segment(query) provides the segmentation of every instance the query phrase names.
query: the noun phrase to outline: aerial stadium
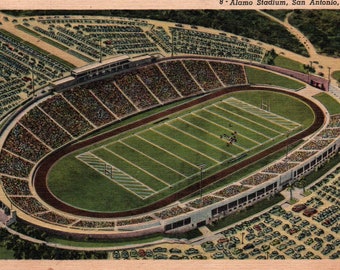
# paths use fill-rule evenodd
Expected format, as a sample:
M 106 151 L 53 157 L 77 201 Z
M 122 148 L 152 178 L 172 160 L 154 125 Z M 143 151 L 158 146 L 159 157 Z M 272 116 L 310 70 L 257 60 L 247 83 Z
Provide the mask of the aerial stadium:
M 338 192 L 339 178 L 338 158 L 340 127 L 339 85 L 336 81 L 339 64 L 336 58 L 320 53 L 302 37 L 307 52 L 300 53 L 220 30 L 181 22 L 113 16 L 69 15 L 40 15 L 18 16 L 0 13 L 1 78 L 1 116 L 0 165 L 2 220 L 4 227 L 25 235 L 18 227 L 32 229 L 43 237 L 44 245 L 52 249 L 72 249 L 71 241 L 107 243 L 106 257 L 119 258 L 181 259 L 190 258 L 261 259 L 338 258 L 339 232 Z M 256 214 L 240 218 L 260 205 L 268 205 Z M 132 247 L 130 239 L 146 239 Z M 71 240 L 68 244 L 56 242 L 51 238 Z M 281 59 L 281 64 L 273 63 L 273 59 Z M 215 242 L 206 240 L 205 235 L 213 238 Z M 299 30 L 291 26 L 292 35 Z M 119 248 L 109 243 L 121 243 Z M 84 251 L 97 249 L 84 247 Z

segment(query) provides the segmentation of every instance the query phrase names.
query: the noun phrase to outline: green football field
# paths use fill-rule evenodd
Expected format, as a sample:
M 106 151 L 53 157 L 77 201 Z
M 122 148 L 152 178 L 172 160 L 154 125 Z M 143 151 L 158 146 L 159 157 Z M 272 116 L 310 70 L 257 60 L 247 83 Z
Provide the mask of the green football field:
M 296 99 L 286 95 L 265 91 L 247 92 L 228 94 L 216 100 L 199 105 L 156 122 L 118 136 L 78 151 L 72 155 L 66 157 L 56 164 L 50 173 L 48 183 L 51 190 L 56 196 L 68 203 L 77 207 L 95 211 L 122 211 L 143 206 L 162 198 L 200 180 L 201 167 L 204 176 L 210 175 L 235 163 L 241 157 L 248 157 L 273 145 L 302 130 L 311 124 L 313 120 L 313 114 L 307 105 Z

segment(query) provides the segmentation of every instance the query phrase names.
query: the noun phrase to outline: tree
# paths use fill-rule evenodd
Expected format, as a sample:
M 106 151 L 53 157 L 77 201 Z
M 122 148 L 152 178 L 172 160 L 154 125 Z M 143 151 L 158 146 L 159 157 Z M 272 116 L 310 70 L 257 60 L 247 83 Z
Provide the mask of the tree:
M 305 188 L 306 182 L 304 178 L 301 178 L 298 182 L 300 187 L 302 188 L 303 192 L 304 194 L 305 192 Z
M 290 193 L 290 201 L 294 200 L 293 199 L 293 192 L 295 189 L 295 187 L 293 183 L 291 181 L 288 185 L 287 189 Z

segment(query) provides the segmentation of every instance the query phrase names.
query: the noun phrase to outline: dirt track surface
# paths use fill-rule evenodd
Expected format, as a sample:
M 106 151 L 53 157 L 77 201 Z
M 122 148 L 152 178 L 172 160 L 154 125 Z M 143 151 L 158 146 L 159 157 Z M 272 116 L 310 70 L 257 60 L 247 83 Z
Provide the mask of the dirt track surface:
M 63 147 L 45 158 L 39 165 L 33 175 L 33 184 L 39 197 L 52 207 L 61 211 L 75 215 L 97 218 L 108 218 L 125 217 L 149 212 L 166 206 L 173 202 L 196 192 L 200 189 L 200 182 L 195 183 L 184 189 L 161 200 L 144 207 L 130 211 L 109 213 L 98 212 L 94 212 L 76 208 L 64 203 L 55 197 L 50 191 L 47 186 L 47 179 L 49 171 L 56 162 L 64 156 L 79 149 L 111 137 L 120 133 L 155 121 L 174 113 L 206 101 L 223 95 L 229 93 L 247 90 L 247 91 L 256 90 L 268 90 L 287 94 L 298 98 L 308 104 L 314 112 L 315 116 L 314 122 L 308 129 L 277 144 L 226 169 L 221 171 L 214 175 L 204 179 L 202 182 L 202 188 L 210 185 L 224 178 L 241 169 L 246 167 L 270 154 L 285 148 L 286 146 L 299 141 L 318 130 L 324 124 L 325 116 L 322 110 L 314 103 L 310 100 L 295 93 L 267 87 L 259 87 L 243 86 L 230 89 L 225 89 L 205 95 L 188 103 L 178 106 L 157 114 L 97 136 L 92 138 Z

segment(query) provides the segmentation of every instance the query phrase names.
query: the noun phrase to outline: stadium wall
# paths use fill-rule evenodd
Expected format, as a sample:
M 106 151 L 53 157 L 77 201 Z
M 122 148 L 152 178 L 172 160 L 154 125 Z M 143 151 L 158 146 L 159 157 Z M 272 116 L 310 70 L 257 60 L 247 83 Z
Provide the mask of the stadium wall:
M 277 176 L 272 179 L 232 197 L 206 207 L 196 210 L 192 213 L 188 213 L 172 218 L 167 219 L 164 223 L 164 231 L 170 233 L 174 233 L 187 231 L 226 217 L 230 214 L 243 209 L 248 206 L 250 206 L 259 201 L 274 195 L 282 190 L 290 183 L 294 182 L 313 171 L 328 161 L 330 158 L 338 153 L 340 145 L 340 139 L 337 139 L 327 147 L 313 156 L 283 174 Z M 188 218 L 192 219 L 190 223 L 176 228 L 170 227 L 179 223 L 177 222 Z

